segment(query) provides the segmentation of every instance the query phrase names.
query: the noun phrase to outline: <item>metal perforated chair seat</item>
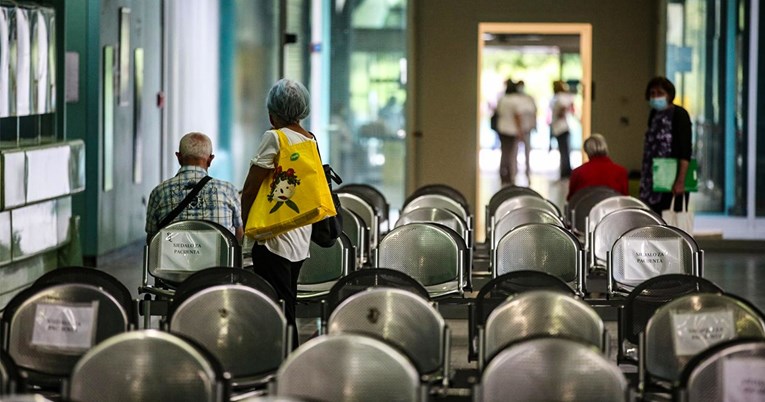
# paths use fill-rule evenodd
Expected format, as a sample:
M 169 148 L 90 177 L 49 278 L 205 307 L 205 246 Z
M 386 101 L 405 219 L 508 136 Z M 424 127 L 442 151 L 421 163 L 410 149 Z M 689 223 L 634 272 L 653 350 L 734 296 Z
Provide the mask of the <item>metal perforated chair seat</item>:
M 436 208 L 449 210 L 458 216 L 465 222 L 469 229 L 472 229 L 472 215 L 457 201 L 447 196 L 440 194 L 423 194 L 409 201 L 401 210 L 401 216 L 411 211 L 420 208 Z
M 428 291 L 431 297 L 438 297 L 456 293 L 461 295 L 465 284 L 464 275 L 468 255 L 466 246 L 459 234 L 448 228 L 440 225 L 429 223 L 412 223 L 394 229 L 383 238 L 380 244 L 377 256 L 377 266 L 400 270 L 420 282 Z
M 765 337 L 765 321 L 761 313 L 755 307 L 741 299 L 730 294 L 700 293 L 679 297 L 657 309 L 646 325 L 644 345 L 640 358 L 645 360 L 644 368 L 645 372 L 644 377 L 668 381 L 676 381 L 685 366 L 693 356 L 720 342 L 743 337 Z
M 579 292 L 583 291 L 582 276 L 583 253 L 579 241 L 567 230 L 554 225 L 535 223 L 530 223 L 518 227 L 507 233 L 500 239 L 492 253 L 492 264 L 494 277 L 510 272 L 521 270 L 536 270 L 545 272 L 556 276 L 568 283 Z
M 579 235 L 583 235 L 587 233 L 587 225 L 586 225 L 590 210 L 601 201 L 610 197 L 621 196 L 618 192 L 608 187 L 597 186 L 583 189 L 578 192 L 569 200 L 568 205 L 570 216 L 569 221 L 574 232 Z
M 27 375 L 27 384 L 46 388 L 55 384 L 70 374 L 72 369 L 82 355 L 96 344 L 114 335 L 127 331 L 132 327 L 128 311 L 115 297 L 99 287 L 93 285 L 80 283 L 62 283 L 34 285 L 13 297 L 4 310 L 2 318 L 4 341 L 4 347 L 19 369 Z
M 557 217 L 560 217 L 560 212 L 557 207 L 551 202 L 549 200 L 531 195 L 520 195 L 506 200 L 499 205 L 492 216 L 492 222 L 496 223 L 499 220 L 512 211 L 525 208 L 535 208 L 547 211 Z
M 639 341 L 639 336 L 645 329 L 647 323 L 658 308 L 675 299 L 685 295 L 699 293 L 720 293 L 724 291 L 711 281 L 697 276 L 680 274 L 666 274 L 651 278 L 639 284 L 626 297 L 620 317 L 618 338 L 620 359 L 637 360 L 637 348 Z M 632 353 L 629 349 L 635 350 Z
M 349 297 L 335 309 L 329 319 L 328 330 L 330 335 L 344 333 L 357 333 L 377 338 L 392 344 L 407 355 L 423 377 L 445 378 L 445 373 L 448 377 L 449 349 L 449 332 L 445 321 L 437 310 L 427 301 L 415 294 L 405 290 L 386 288 L 372 288 Z
M 363 199 L 371 205 L 379 217 L 380 223 L 386 223 L 389 218 L 389 205 L 383 193 L 371 185 L 359 183 L 352 183 L 340 186 L 336 190 L 337 193 L 347 193 L 356 195 Z
M 498 242 L 505 234 L 518 227 L 524 224 L 533 223 L 540 223 L 556 225 L 563 228 L 565 227 L 560 218 L 556 216 L 548 210 L 534 207 L 527 207 L 525 208 L 517 209 L 509 212 L 497 221 L 495 223 L 492 233 L 491 246 L 495 247 Z
M 445 184 L 432 184 L 419 187 L 408 196 L 403 205 L 405 206 L 412 200 L 421 195 L 430 194 L 438 194 L 443 195 L 457 202 L 469 213 L 471 210 L 467 198 L 460 191 L 449 185 Z
M 204 269 L 217 266 L 242 267 L 242 255 L 239 243 L 234 234 L 224 227 L 213 222 L 198 220 L 186 220 L 171 223 L 155 234 L 145 248 L 145 254 L 143 286 L 142 290 L 149 291 L 148 280 L 149 275 L 159 279 L 168 284 L 178 284 L 195 272 Z
M 422 400 L 423 391 L 417 370 L 405 355 L 383 341 L 362 335 L 350 334 L 320 336 L 310 340 L 291 353 L 279 370 L 276 382 L 276 395 L 306 399 L 312 401 L 324 401 L 345 402 L 375 400 L 383 401 L 412 402 Z
M 540 198 L 544 198 L 539 193 L 530 188 L 512 185 L 502 188 L 492 195 L 489 202 L 485 207 L 485 225 L 486 235 L 485 237 L 487 240 L 492 238 L 492 230 L 493 228 L 491 222 L 497 209 L 505 200 L 522 195 L 528 195 Z
M 604 357 L 595 347 L 572 340 L 552 337 L 523 341 L 513 345 L 499 353 L 489 364 L 484 371 L 478 388 L 476 401 L 485 402 L 543 402 L 556 401 L 579 402 L 620 402 L 628 400 L 627 382 L 619 367 Z
M 616 240 L 611 249 L 607 263 L 608 275 L 610 279 L 608 289 L 610 293 L 627 293 L 646 280 L 660 275 L 671 274 L 680 274 L 701 276 L 703 255 L 694 239 L 684 232 L 674 227 L 662 225 L 648 225 L 629 230 Z
M 381 231 L 381 224 L 380 217 L 375 210 L 373 205 L 358 195 L 350 193 L 338 192 L 337 194 L 343 209 L 346 209 L 356 214 L 361 219 L 365 226 L 365 229 L 368 234 L 368 245 L 367 250 L 370 252 L 376 249 L 378 244 Z
M 69 385 L 69 400 L 81 402 L 93 402 L 112 401 L 116 402 L 149 401 L 177 402 L 188 401 L 228 401 L 227 385 L 224 372 L 214 357 L 201 348 L 182 338 L 170 333 L 153 330 L 143 330 L 119 334 L 100 343 L 83 356 L 74 368 Z
M 605 267 L 607 260 L 607 254 L 612 248 L 615 242 L 625 233 L 632 229 L 652 225 L 663 225 L 664 221 L 652 211 L 638 208 L 629 207 L 614 211 L 603 217 L 593 231 L 591 237 L 590 245 L 591 257 L 590 261 L 591 265 Z
M 176 290 L 171 307 L 174 305 L 179 305 L 184 300 L 202 290 L 213 286 L 224 285 L 241 285 L 250 287 L 259 291 L 275 302 L 279 303 L 279 297 L 272 285 L 261 276 L 255 273 L 251 266 L 243 268 L 215 267 L 206 269 L 196 272 L 179 284 Z
M 487 319 L 481 340 L 483 347 L 479 349 L 482 354 L 479 358 L 479 367 L 490 361 L 501 350 L 508 345 L 523 339 L 538 336 L 564 336 L 587 343 L 603 350 L 606 348 L 604 323 L 598 314 L 586 303 L 572 296 L 559 292 L 547 290 L 533 290 L 511 296 L 501 305 L 493 310 Z
M 423 207 L 411 210 L 401 215 L 396 223 L 394 227 L 402 226 L 411 223 L 418 223 L 427 222 L 439 224 L 448 227 L 461 235 L 467 245 L 470 245 L 471 237 L 467 225 L 462 218 L 450 210 L 432 207 Z
M 744 401 L 762 399 L 762 382 L 765 377 L 765 339 L 750 339 L 744 338 L 721 343 L 703 352 L 692 359 L 684 369 L 680 379 L 677 394 L 681 395 L 679 400 L 685 402 L 716 402 L 730 399 Z
M 275 373 L 287 353 L 287 322 L 280 306 L 263 293 L 248 286 L 234 284 L 213 286 L 199 291 L 174 305 L 169 319 L 169 330 L 174 333 L 181 334 L 197 342 L 213 354 L 232 377 L 234 387 L 243 387 L 262 383 Z
M 602 200 L 592 207 L 588 215 L 588 226 L 587 231 L 589 232 L 593 231 L 602 218 L 611 212 L 625 208 L 636 208 L 649 210 L 650 209 L 644 202 L 637 198 L 629 196 L 620 196 L 609 197 Z
M 297 300 L 307 300 L 321 298 L 327 295 L 334 284 L 341 278 L 355 269 L 354 252 L 351 242 L 347 235 L 341 234 L 333 246 L 328 248 L 323 248 L 312 242 L 310 246 L 310 257 L 304 263 L 300 271 L 297 283 Z

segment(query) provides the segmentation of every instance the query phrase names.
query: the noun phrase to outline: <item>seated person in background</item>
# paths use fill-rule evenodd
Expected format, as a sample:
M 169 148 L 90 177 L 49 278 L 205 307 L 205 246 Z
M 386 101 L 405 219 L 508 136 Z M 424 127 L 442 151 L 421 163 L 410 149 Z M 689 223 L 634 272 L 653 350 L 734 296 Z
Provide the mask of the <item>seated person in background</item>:
M 176 156 L 181 167 L 175 176 L 161 183 L 152 190 L 148 203 L 145 229 L 147 236 L 147 244 L 160 229 L 160 224 L 171 211 L 179 205 L 201 179 L 207 175 L 207 171 L 213 159 L 211 140 L 204 134 L 196 132 L 190 132 L 182 137 Z M 243 225 L 240 200 L 237 188 L 231 183 L 213 178 L 203 186 L 197 195 L 171 222 L 182 220 L 205 220 L 217 223 L 229 229 L 241 241 L 243 234 Z
M 589 159 L 589 161 L 573 171 L 570 177 L 567 200 L 571 198 L 576 192 L 586 187 L 599 186 L 606 186 L 610 187 L 624 195 L 628 195 L 628 175 L 625 168 L 613 162 L 608 156 L 608 150 L 606 142 L 603 136 L 599 134 L 592 134 L 583 144 L 584 149 Z

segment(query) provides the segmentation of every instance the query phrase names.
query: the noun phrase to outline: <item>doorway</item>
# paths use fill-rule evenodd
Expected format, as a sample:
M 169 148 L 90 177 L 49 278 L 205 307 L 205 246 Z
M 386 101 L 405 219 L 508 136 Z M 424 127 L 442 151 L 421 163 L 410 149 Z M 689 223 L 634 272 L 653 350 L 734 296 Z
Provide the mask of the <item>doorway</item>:
M 571 135 L 570 161 L 572 169 L 582 163 L 581 143 L 590 134 L 592 29 L 591 24 L 565 23 L 480 23 L 478 35 L 478 78 L 477 115 L 478 155 L 476 199 L 478 205 L 487 205 L 492 195 L 501 188 L 499 172 L 500 149 L 498 135 L 490 126 L 490 119 L 499 98 L 504 94 L 507 80 L 514 82 L 523 81 L 526 94 L 530 95 L 536 103 L 536 130 L 532 130 L 529 140 L 519 146 L 517 175 L 515 181 L 516 185 L 529 186 L 562 208 L 568 188 L 567 180 L 560 180 L 559 168 L 560 156 L 555 138 L 550 135 L 550 103 L 553 96 L 553 81 L 561 80 L 567 84 L 574 101 L 573 111 L 568 118 Z M 486 216 L 477 213 L 476 225 L 477 241 L 483 241 Z M 520 150 L 527 144 L 531 147 L 529 154 Z M 525 163 L 526 154 L 530 156 L 529 163 Z

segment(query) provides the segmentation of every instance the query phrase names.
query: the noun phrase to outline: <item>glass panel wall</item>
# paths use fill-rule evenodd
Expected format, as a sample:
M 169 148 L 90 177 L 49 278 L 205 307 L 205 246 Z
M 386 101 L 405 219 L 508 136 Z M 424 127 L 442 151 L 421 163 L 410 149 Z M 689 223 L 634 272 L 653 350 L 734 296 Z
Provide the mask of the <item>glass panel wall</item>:
M 690 114 L 693 125 L 694 156 L 698 162 L 699 191 L 692 197 L 695 210 L 731 216 L 745 216 L 747 212 L 747 135 L 746 126 L 747 112 L 746 93 L 748 72 L 747 65 L 748 12 L 744 0 L 725 2 L 714 0 L 672 0 L 667 5 L 666 65 L 667 77 L 675 84 L 677 91 L 675 102 L 685 107 Z

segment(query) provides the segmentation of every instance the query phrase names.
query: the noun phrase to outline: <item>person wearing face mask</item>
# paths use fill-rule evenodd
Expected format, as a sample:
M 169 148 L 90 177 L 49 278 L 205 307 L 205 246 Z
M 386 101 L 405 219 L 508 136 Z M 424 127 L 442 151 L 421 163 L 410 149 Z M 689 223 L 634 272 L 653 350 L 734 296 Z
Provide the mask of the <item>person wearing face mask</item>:
M 645 134 L 643 158 L 640 187 L 640 198 L 654 211 L 659 213 L 670 208 L 673 198 L 683 196 L 675 201 L 675 211 L 681 211 L 683 202 L 687 203 L 689 194 L 685 190 L 685 179 L 692 154 L 691 133 L 691 121 L 688 112 L 680 106 L 672 103 L 675 97 L 675 87 L 666 77 L 655 77 L 649 81 L 646 87 L 645 98 L 649 103 L 651 109 L 648 120 L 648 128 Z M 678 169 L 671 193 L 658 193 L 653 191 L 653 159 L 658 157 L 669 157 L 678 159 Z

